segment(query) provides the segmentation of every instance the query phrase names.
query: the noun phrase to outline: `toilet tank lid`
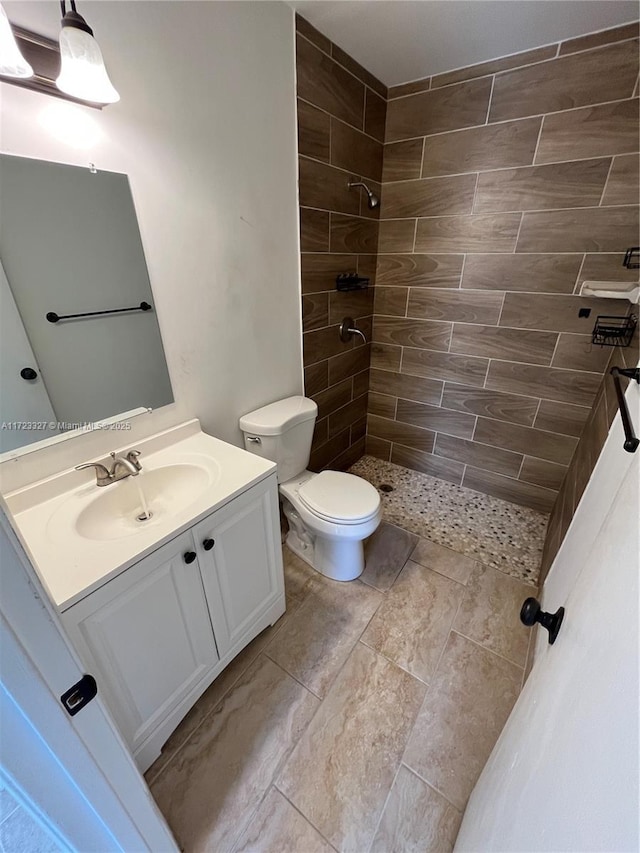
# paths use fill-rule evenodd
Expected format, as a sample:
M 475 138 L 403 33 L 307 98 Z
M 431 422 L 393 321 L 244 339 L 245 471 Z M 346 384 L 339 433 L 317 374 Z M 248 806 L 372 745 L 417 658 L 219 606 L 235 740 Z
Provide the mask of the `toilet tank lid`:
M 303 396 L 294 396 L 274 402 L 240 417 L 239 425 L 242 431 L 259 435 L 278 435 L 298 424 L 316 418 L 318 409 L 316 403 L 312 400 Z

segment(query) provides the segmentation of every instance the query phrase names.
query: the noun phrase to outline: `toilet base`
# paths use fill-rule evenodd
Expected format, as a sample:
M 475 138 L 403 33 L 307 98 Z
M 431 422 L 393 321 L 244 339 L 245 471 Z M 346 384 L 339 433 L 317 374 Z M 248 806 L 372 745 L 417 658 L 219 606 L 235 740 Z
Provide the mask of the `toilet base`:
M 331 579 L 344 582 L 354 580 L 362 574 L 365 566 L 363 540 L 329 538 L 321 536 L 312 537 L 293 507 L 285 499 L 284 510 L 290 526 L 285 542 L 288 548 L 318 572 Z
M 362 573 L 365 565 L 363 544 L 361 541 L 316 539 L 314 544 L 310 545 L 300 539 L 294 530 L 290 530 L 285 541 L 287 547 L 318 572 L 331 579 L 345 582 L 357 579 Z

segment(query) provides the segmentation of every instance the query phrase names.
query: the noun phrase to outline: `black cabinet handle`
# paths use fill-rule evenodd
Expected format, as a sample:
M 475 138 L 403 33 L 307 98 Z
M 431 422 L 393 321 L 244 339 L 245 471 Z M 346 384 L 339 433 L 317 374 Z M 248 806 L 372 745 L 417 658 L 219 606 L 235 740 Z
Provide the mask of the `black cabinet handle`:
M 36 379 L 38 374 L 34 369 L 29 367 L 24 367 L 20 372 L 20 376 L 25 380 L 32 380 Z
M 208 538 L 203 541 L 203 546 L 204 550 L 208 551 L 212 549 L 213 548 L 215 544 L 215 540 L 210 538 Z
M 195 552 L 191 551 L 188 551 L 184 553 L 183 558 L 185 563 L 189 564 L 196 560 L 197 556 Z
M 541 606 L 537 599 L 530 597 L 525 600 L 522 606 L 520 614 L 520 618 L 524 625 L 531 627 L 538 621 L 549 633 L 549 645 L 555 642 L 561 626 L 565 612 L 563 607 L 560 607 L 555 614 L 542 611 Z

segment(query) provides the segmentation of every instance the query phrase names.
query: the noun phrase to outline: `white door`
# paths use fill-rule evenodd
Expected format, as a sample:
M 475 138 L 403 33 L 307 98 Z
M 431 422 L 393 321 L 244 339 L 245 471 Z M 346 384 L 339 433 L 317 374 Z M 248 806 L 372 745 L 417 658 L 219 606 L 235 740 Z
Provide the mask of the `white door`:
M 51 424 L 57 420 L 42 377 L 0 260 L 0 340 L 3 344 L 0 362 L 0 453 L 59 434 L 60 430 Z M 45 424 L 44 428 L 25 429 L 12 425 L 19 422 Z M 33 371 L 35 378 L 24 378 L 21 373 L 24 369 Z
M 553 647 L 542 636 L 535 665 L 470 799 L 456 845 L 456 851 L 603 851 L 619 853 L 639 850 L 638 642 L 639 638 L 639 503 L 640 451 L 632 455 L 625 452 L 619 414 L 545 585 L 543 601 L 546 611 L 565 606 L 564 622 Z M 637 433 L 640 394 L 634 381 L 626 391 Z
M 281 549 L 279 535 L 277 488 L 274 477 L 269 477 L 193 527 L 193 531 L 206 594 L 216 631 L 216 640 L 221 658 L 226 654 L 259 619 L 284 593 Z
M 46 827 L 59 848 L 80 851 L 146 851 L 174 853 L 178 850 L 169 830 L 101 698 L 100 684 L 97 697 L 73 716 L 68 715 L 58 698 L 85 672 L 61 628 L 60 622 L 4 513 L 0 499 L 0 563 L 2 567 L 2 596 L 0 600 L 0 713 L 3 721 L 0 730 L 0 759 L 3 777 L 24 806 Z
M 134 752 L 138 752 L 155 729 L 207 674 L 218 660 L 218 656 L 191 534 L 188 530 L 165 545 L 67 610 L 61 617 L 79 653 L 100 684 L 107 702 L 125 738 Z

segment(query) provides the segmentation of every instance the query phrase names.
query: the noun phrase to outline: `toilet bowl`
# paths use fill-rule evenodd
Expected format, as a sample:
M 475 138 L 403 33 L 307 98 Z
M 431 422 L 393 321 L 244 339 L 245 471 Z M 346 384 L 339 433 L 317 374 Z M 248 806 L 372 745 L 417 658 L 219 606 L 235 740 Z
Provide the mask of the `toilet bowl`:
M 243 416 L 240 420 L 247 450 L 276 462 L 278 466 L 279 491 L 289 526 L 286 542 L 290 549 L 315 569 L 330 578 L 342 581 L 353 580 L 361 574 L 365 566 L 363 540 L 375 531 L 381 521 L 381 504 L 378 492 L 370 483 L 354 475 L 336 471 L 325 471 L 316 474 L 307 470 L 317 410 L 316 404 L 308 398 L 297 396 L 276 402 Z

